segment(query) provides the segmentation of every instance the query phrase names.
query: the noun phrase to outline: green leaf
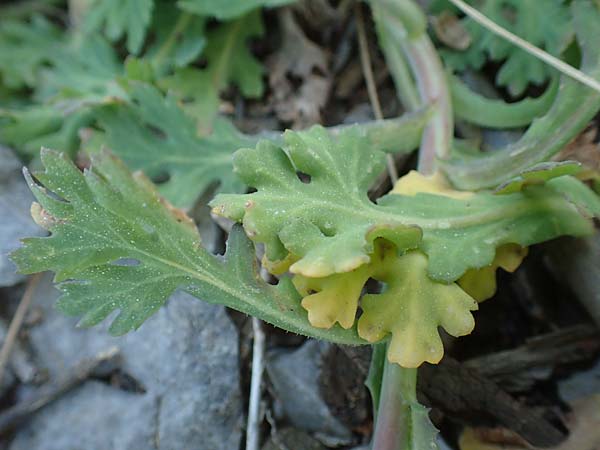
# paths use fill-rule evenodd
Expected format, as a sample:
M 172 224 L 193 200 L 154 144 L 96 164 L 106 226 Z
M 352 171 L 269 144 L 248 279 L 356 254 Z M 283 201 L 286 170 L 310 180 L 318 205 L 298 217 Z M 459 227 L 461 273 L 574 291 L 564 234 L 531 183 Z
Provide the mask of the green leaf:
M 63 39 L 61 31 L 42 16 L 33 16 L 29 22 L 24 22 L 12 20 L 0 21 L 0 75 L 3 84 L 12 89 L 18 89 L 26 87 L 35 87 L 38 80 L 38 73 L 42 65 L 48 62 L 53 53 L 55 48 Z
M 531 186 L 522 192 L 500 196 L 487 191 L 460 198 L 431 193 L 408 195 L 389 194 L 374 203 L 367 198 L 367 191 L 377 176 L 384 170 L 385 158 L 383 152 L 371 149 L 359 126 L 341 136 L 332 138 L 321 126 L 303 132 L 286 131 L 283 149 L 269 142 L 260 142 L 256 149 L 243 149 L 234 154 L 234 165 L 238 174 L 246 184 L 257 189 L 254 193 L 242 195 L 220 194 L 211 203 L 214 212 L 242 223 L 251 240 L 266 244 L 266 258 L 272 262 L 295 261 L 289 269 L 293 273 L 316 278 L 353 270 L 370 261 L 375 238 L 381 237 L 393 242 L 401 252 L 416 247 L 428 256 L 428 273 L 434 280 L 448 282 L 458 279 L 467 269 L 484 267 L 492 262 L 497 247 L 508 242 L 526 246 L 562 235 L 586 235 L 593 231 L 592 217 L 600 213 L 600 200 L 582 183 L 570 177 L 561 177 L 540 186 Z M 311 178 L 307 184 L 300 180 L 295 171 L 301 171 Z
M 80 128 L 90 124 L 93 118 L 89 110 L 79 110 L 70 115 L 66 116 L 54 108 L 47 106 L 31 106 L 26 108 L 7 110 L 0 110 L 0 142 L 13 147 L 28 159 L 37 157 L 42 146 L 63 149 L 72 156 L 79 146 L 78 132 Z
M 449 177 L 453 185 L 461 189 L 469 189 L 494 188 L 507 181 L 536 164 L 549 160 L 581 132 L 585 128 L 600 109 L 600 94 L 563 74 L 558 94 L 551 108 L 546 115 L 535 120 L 520 140 L 501 151 L 481 153 L 475 158 L 456 158 L 446 161 L 440 161 L 440 165 Z M 600 47 L 595 42 L 595 37 L 600 35 L 600 8 L 588 0 L 572 2 L 571 8 L 578 40 L 583 56 L 581 68 L 586 74 L 600 80 Z
M 248 46 L 249 39 L 261 36 L 264 32 L 260 12 L 254 12 L 234 21 L 222 24 L 207 35 L 207 45 L 203 55 L 206 61 L 206 68 L 202 70 L 190 67 L 185 67 L 178 70 L 172 75 L 159 80 L 158 84 L 162 89 L 171 91 L 180 99 L 184 99 L 189 111 L 203 122 L 209 122 L 216 114 L 219 108 L 219 93 L 233 84 L 238 87 L 242 94 L 247 97 L 256 98 L 262 96 L 264 88 L 262 80 L 263 70 L 262 66 L 251 53 Z
M 179 11 L 169 3 L 159 2 L 156 6 L 156 12 L 152 26 L 154 38 L 152 43 L 144 54 L 144 58 L 150 61 L 161 76 L 173 68 L 183 67 L 195 61 L 206 46 L 205 31 L 205 18 Z
M 466 17 L 462 23 L 471 36 L 471 44 L 466 51 L 444 51 L 445 60 L 448 65 L 457 70 L 463 70 L 468 67 L 480 69 L 487 60 L 502 62 L 502 66 L 497 75 L 496 82 L 502 86 L 506 86 L 513 96 L 522 95 L 529 83 L 542 84 L 555 72 L 541 60 L 530 55 L 506 40 L 497 36 L 471 19 Z M 541 8 L 539 0 L 486 0 L 477 4 L 480 11 L 498 24 L 534 45 L 542 48 L 557 57 L 563 52 L 571 41 L 573 36 L 573 26 L 568 8 L 563 0 L 546 0 Z
M 116 310 L 121 310 L 109 329 L 114 334 L 123 334 L 138 327 L 163 304 L 175 289 L 181 288 L 206 301 L 222 304 L 262 319 L 288 330 L 313 337 L 346 343 L 362 344 L 354 330 L 319 330 L 310 325 L 288 280 L 283 280 L 276 286 L 265 283 L 258 274 L 253 246 L 238 229 L 232 232 L 225 257 L 213 256 L 201 247 L 197 231 L 190 219 L 161 199 L 150 181 L 141 175 L 131 176 L 123 164 L 106 152 L 92 157 L 92 169 L 82 173 L 64 155 L 45 149 L 41 156 L 46 171 L 34 174 L 43 185 L 39 185 L 27 174 L 29 184 L 39 204 L 32 208 L 35 218 L 50 230 L 50 238 L 25 238 L 23 246 L 11 255 L 22 273 L 30 273 L 49 270 L 56 272 L 55 280 L 63 294 L 57 306 L 68 315 L 82 316 L 81 324 L 87 327 L 98 323 Z
M 235 150 L 242 147 L 255 144 L 256 140 L 239 133 L 232 124 L 223 119 L 216 121 L 212 133 L 207 136 L 198 136 L 195 121 L 188 117 L 172 96 L 165 97 L 149 84 L 133 83 L 129 95 L 132 102 L 107 105 L 97 110 L 96 115 L 102 128 L 106 131 L 106 145 L 115 153 L 126 162 L 131 169 L 142 170 L 151 178 L 167 175 L 169 180 L 159 185 L 159 191 L 172 203 L 178 207 L 190 208 L 211 183 L 219 181 L 218 192 L 239 193 L 244 192 L 245 185 L 232 171 L 232 156 Z
M 538 164 L 521 173 L 520 175 L 508 181 L 497 188 L 495 192 L 498 194 L 507 194 L 520 191 L 527 186 L 544 183 L 551 179 L 566 175 L 575 175 L 581 171 L 582 167 L 580 163 L 573 161 L 563 161 L 559 162 L 547 162 Z
M 176 3 L 180 8 L 200 15 L 216 17 L 221 20 L 230 19 L 240 16 L 254 9 L 262 7 L 275 7 L 280 6 L 294 2 L 296 0 L 229 0 L 225 1 L 217 0 L 180 0 Z
M 154 0 L 95 0 L 86 12 L 84 27 L 89 34 L 103 30 L 105 35 L 113 42 L 118 40 L 127 35 L 126 47 L 129 52 L 136 55 L 140 50 L 144 41 L 147 29 L 151 20 L 154 4 Z

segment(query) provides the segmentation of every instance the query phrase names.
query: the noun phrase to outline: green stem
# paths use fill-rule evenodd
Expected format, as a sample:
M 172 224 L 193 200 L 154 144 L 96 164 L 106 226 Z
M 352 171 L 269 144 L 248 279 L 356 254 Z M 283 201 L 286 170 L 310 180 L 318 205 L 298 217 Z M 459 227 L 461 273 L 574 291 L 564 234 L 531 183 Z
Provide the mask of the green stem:
M 420 147 L 419 170 L 425 174 L 432 174 L 436 169 L 436 159 L 448 159 L 453 135 L 453 116 L 450 93 L 442 63 L 433 45 L 426 32 L 426 19 L 419 7 L 411 0 L 372 0 L 371 4 L 376 22 L 381 46 L 388 61 L 401 100 L 407 110 L 413 110 L 422 105 L 435 105 L 430 122 L 424 131 Z M 417 86 L 417 90 L 408 72 L 407 61 Z
M 426 32 L 426 19 L 419 7 L 411 0 L 371 0 L 382 48 L 385 54 L 401 100 L 410 112 L 423 105 L 434 105 L 429 122 L 422 135 L 419 157 L 418 170 L 426 175 L 436 171 L 436 158 L 445 159 L 449 157 L 454 128 L 450 93 L 442 63 Z M 404 368 L 388 360 L 385 355 L 387 349 L 379 347 L 375 351 L 368 383 L 370 387 L 377 412 L 375 416 L 376 423 L 372 441 L 372 450 L 437 450 L 435 429 L 429 420 L 427 409 L 419 404 L 416 396 L 417 368 Z M 418 89 L 418 100 L 413 82 L 408 72 L 407 61 Z
M 416 402 L 415 394 L 416 390 L 417 369 L 405 369 L 394 363 L 391 363 L 385 358 L 376 427 L 372 443 L 372 450 L 405 450 L 407 442 L 411 441 L 410 412 L 410 404 Z

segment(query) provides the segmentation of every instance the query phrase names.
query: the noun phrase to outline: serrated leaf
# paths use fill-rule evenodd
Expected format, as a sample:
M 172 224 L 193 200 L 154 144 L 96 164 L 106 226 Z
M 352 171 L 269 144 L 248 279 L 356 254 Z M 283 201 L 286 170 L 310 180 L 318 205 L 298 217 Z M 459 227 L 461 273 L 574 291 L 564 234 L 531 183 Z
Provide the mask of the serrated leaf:
M 217 0 L 180 0 L 176 3 L 180 8 L 200 15 L 216 17 L 221 20 L 230 19 L 240 16 L 254 9 L 262 7 L 275 7 L 280 6 L 294 2 L 296 0 L 229 0 L 225 1 Z
M 91 4 L 86 12 L 84 22 L 84 26 L 87 32 L 92 33 L 103 30 L 105 35 L 113 42 L 127 35 L 126 45 L 129 52 L 136 55 L 140 50 L 144 41 L 147 29 L 151 20 L 154 4 L 154 0 L 96 0 Z
M 234 154 L 234 165 L 241 179 L 248 185 L 257 189 L 254 193 L 242 195 L 219 194 L 211 203 L 216 213 L 242 223 L 251 240 L 266 244 L 266 257 L 271 261 L 284 261 L 291 253 L 296 261 L 289 267 L 292 273 L 317 278 L 353 270 L 372 260 L 374 238 L 382 237 L 395 243 L 400 252 L 417 247 L 429 257 L 428 273 L 435 280 L 447 282 L 456 281 L 467 269 L 484 267 L 492 262 L 498 246 L 509 243 L 527 246 L 563 235 L 586 235 L 594 231 L 590 218 L 600 213 L 600 199 L 578 180 L 563 176 L 540 186 L 530 186 L 525 191 L 502 196 L 484 191 L 462 198 L 420 192 L 414 195 L 388 194 L 374 203 L 367 198 L 367 190 L 378 175 L 384 170 L 385 158 L 383 152 L 372 149 L 359 127 L 341 137 L 332 137 L 320 126 L 301 132 L 286 131 L 283 149 L 269 142 L 260 142 L 256 149 L 243 149 Z M 299 170 L 310 177 L 309 183 L 302 182 L 295 172 Z
M 479 69 L 489 59 L 502 62 L 502 66 L 497 75 L 496 82 L 502 86 L 506 86 L 513 96 L 521 95 L 530 83 L 541 84 L 546 81 L 553 72 L 551 68 L 539 59 L 530 55 L 506 40 L 497 36 L 471 19 L 465 17 L 462 24 L 471 36 L 471 44 L 466 51 L 450 51 L 444 52 L 446 63 L 454 69 L 463 70 L 468 67 Z M 562 53 L 573 38 L 573 27 L 569 10 L 563 0 L 546 0 L 541 9 L 539 0 L 487 0 L 478 3 L 478 9 L 490 19 L 534 45 L 542 48 L 557 57 Z
M 49 61 L 57 45 L 62 41 L 63 37 L 59 29 L 41 16 L 36 15 L 31 18 L 29 22 L 10 20 L 0 22 L 0 72 L 2 83 L 12 89 L 19 89 L 25 87 L 35 87 L 39 70 L 42 65 Z
M 163 95 L 149 84 L 133 83 L 129 95 L 132 102 L 111 104 L 103 107 L 96 112 L 100 125 L 106 132 L 106 145 L 127 163 L 130 168 L 144 171 L 150 178 L 167 174 L 168 180 L 159 185 L 159 190 L 174 206 L 189 208 L 208 187 L 212 182 L 219 182 L 218 192 L 244 192 L 245 184 L 232 172 L 232 154 L 239 148 L 254 144 L 257 140 L 240 134 L 232 124 L 223 119 L 216 121 L 211 135 L 199 137 L 195 121 L 186 115 L 173 97 Z
M 209 122 L 215 115 L 219 108 L 219 93 L 230 85 L 236 85 L 244 96 L 254 98 L 260 97 L 263 93 L 264 86 L 262 81 L 263 67 L 252 54 L 248 46 L 249 39 L 261 36 L 264 31 L 261 17 L 259 12 L 253 12 L 234 21 L 222 24 L 211 32 L 207 33 L 207 44 L 203 56 L 206 61 L 206 68 L 202 70 L 190 67 L 185 67 L 178 70 L 172 75 L 159 80 L 159 84 L 163 89 L 172 91 L 178 98 L 186 100 L 187 109 L 196 117 L 205 122 Z
M 46 171 L 34 174 L 43 186 L 38 185 L 28 174 L 29 184 L 40 206 L 35 209 L 44 213 L 51 236 L 46 238 L 27 238 L 23 246 L 11 255 L 22 273 L 30 273 L 49 270 L 56 272 L 55 280 L 63 294 L 59 301 L 59 308 L 70 315 L 82 316 L 81 325 L 89 326 L 101 322 L 116 309 L 121 310 L 109 329 L 114 334 L 122 334 L 138 327 L 163 304 L 175 289 L 181 288 L 206 301 L 222 304 L 262 319 L 291 331 L 319 338 L 348 343 L 361 343 L 354 330 L 347 331 L 336 329 L 325 332 L 310 325 L 288 280 L 273 286 L 263 282 L 258 273 L 252 245 L 238 230 L 232 232 L 225 257 L 213 256 L 201 247 L 197 231 L 190 219 L 161 199 L 150 181 L 141 175 L 131 176 L 123 164 L 107 153 L 93 156 L 91 170 L 81 173 L 64 155 L 46 149 L 41 156 Z

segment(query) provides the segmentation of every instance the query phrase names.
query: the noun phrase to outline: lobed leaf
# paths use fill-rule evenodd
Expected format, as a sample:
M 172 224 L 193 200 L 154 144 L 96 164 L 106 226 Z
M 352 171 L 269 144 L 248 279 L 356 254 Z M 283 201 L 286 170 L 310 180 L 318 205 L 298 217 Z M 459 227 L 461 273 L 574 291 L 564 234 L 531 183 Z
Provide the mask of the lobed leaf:
M 347 343 L 363 343 L 354 330 L 333 329 L 326 332 L 311 326 L 289 281 L 282 280 L 276 287 L 265 283 L 258 274 L 252 245 L 238 229 L 232 232 L 224 259 L 211 255 L 201 247 L 197 231 L 190 219 L 161 199 L 150 181 L 141 175 L 131 176 L 123 164 L 106 152 L 92 157 L 92 168 L 82 174 L 64 155 L 45 149 L 41 157 L 46 171 L 34 174 L 41 186 L 27 173 L 29 184 L 39 204 L 33 210 L 37 219 L 50 230 L 50 237 L 24 239 L 24 246 L 11 255 L 22 273 L 30 273 L 49 270 L 56 272 L 55 280 L 63 293 L 57 306 L 68 315 L 82 316 L 81 325 L 88 326 L 99 323 L 116 310 L 120 311 L 109 328 L 113 334 L 122 334 L 138 327 L 163 304 L 175 289 L 181 288 L 206 301 L 222 304 L 260 318 L 288 330 L 314 337 Z
M 463 26 L 470 35 L 471 45 L 464 51 L 456 51 L 446 50 L 443 55 L 447 65 L 456 70 L 463 70 L 467 68 L 480 69 L 487 60 L 500 62 L 501 66 L 495 81 L 502 86 L 506 86 L 513 96 L 520 96 L 530 83 L 541 85 L 555 72 L 541 60 L 530 55 L 506 40 L 497 36 L 468 17 L 462 20 Z M 543 14 L 541 14 L 538 0 L 486 0 L 477 4 L 480 11 L 495 22 L 532 44 L 558 57 L 567 48 L 573 37 L 573 26 L 568 8 L 563 0 L 545 0 Z
M 443 354 L 443 346 L 437 330 L 439 325 L 454 337 L 470 334 L 475 324 L 470 311 L 477 309 L 477 303 L 454 283 L 446 284 L 433 281 L 427 274 L 427 258 L 419 251 L 410 251 L 399 257 L 396 247 L 379 239 L 370 262 L 350 272 L 336 274 L 323 278 L 309 278 L 297 275 L 292 281 L 303 297 L 302 306 L 307 309 L 310 322 L 317 327 L 329 328 L 337 322 L 344 328 L 352 328 L 363 288 L 370 278 L 383 282 L 385 287 L 381 294 L 365 294 L 360 302 L 362 313 L 358 321 L 358 331 L 360 336 L 370 342 L 379 342 L 391 334 L 388 352 L 388 359 L 405 367 L 417 367 L 424 362 L 438 363 Z
M 172 91 L 179 99 L 186 99 L 186 104 L 189 111 L 203 122 L 209 122 L 217 113 L 219 106 L 219 93 L 231 84 L 238 87 L 244 96 L 254 98 L 260 97 L 264 90 L 262 79 L 263 67 L 252 54 L 248 46 L 248 41 L 253 38 L 261 36 L 264 32 L 260 11 L 255 11 L 233 21 L 225 23 L 207 34 L 206 39 L 207 43 L 203 56 L 206 61 L 206 68 L 200 69 L 189 67 L 184 67 L 177 70 L 171 75 L 161 79 L 157 82 L 162 89 Z
M 435 187 L 428 191 L 422 187 L 432 182 L 417 174 L 409 175 L 410 183 L 406 187 L 406 179 L 399 181 L 407 191 L 386 195 L 373 204 L 367 196 L 368 188 L 384 167 L 384 153 L 370 147 L 364 132 L 358 127 L 342 136 L 331 136 L 321 127 L 314 127 L 307 131 L 299 132 L 286 131 L 283 149 L 270 142 L 260 142 L 256 149 L 243 149 L 234 154 L 234 166 L 241 179 L 248 185 L 257 189 L 254 193 L 242 195 L 219 194 L 211 203 L 216 213 L 242 223 L 251 240 L 266 244 L 266 258 L 271 262 L 291 263 L 291 273 L 317 278 L 351 271 L 372 260 L 374 239 L 384 238 L 394 243 L 400 252 L 417 248 L 428 256 L 428 274 L 436 281 L 453 282 L 471 268 L 480 268 L 491 264 L 498 246 L 511 243 L 527 246 L 566 234 L 578 236 L 593 232 L 592 217 L 600 213 L 600 199 L 578 180 L 563 176 L 538 186 L 530 186 L 523 191 L 501 196 L 491 192 L 463 193 L 454 195 L 446 188 Z M 308 176 L 309 182 L 300 181 L 297 170 Z M 416 182 L 418 189 L 408 189 Z
M 238 148 L 255 144 L 256 140 L 238 132 L 233 125 L 224 119 L 216 121 L 210 136 L 198 136 L 196 122 L 184 112 L 172 96 L 164 96 L 150 84 L 132 83 L 132 87 L 128 93 L 131 101 L 127 103 L 114 103 L 98 109 L 95 114 L 101 127 L 106 131 L 106 145 L 134 170 L 143 170 L 145 174 L 152 178 L 168 176 L 168 180 L 159 184 L 159 192 L 177 207 L 190 208 L 211 183 L 219 182 L 218 192 L 239 193 L 245 191 L 245 184 L 232 172 L 232 155 Z
M 103 29 L 105 35 L 112 41 L 116 41 L 127 35 L 126 43 L 127 49 L 131 54 L 137 54 L 140 50 L 144 41 L 147 29 L 150 23 L 154 6 L 154 0 L 96 0 L 91 4 L 86 12 L 84 25 L 87 32 L 96 32 Z

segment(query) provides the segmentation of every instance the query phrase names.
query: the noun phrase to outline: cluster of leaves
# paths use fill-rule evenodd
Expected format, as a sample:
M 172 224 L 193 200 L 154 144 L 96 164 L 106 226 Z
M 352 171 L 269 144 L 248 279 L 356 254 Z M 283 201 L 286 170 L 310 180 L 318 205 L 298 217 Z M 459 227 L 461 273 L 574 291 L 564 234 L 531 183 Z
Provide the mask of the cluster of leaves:
M 541 85 L 554 75 L 554 71 L 543 62 L 494 34 L 470 18 L 462 18 L 459 24 L 468 36 L 466 49 L 447 49 L 441 52 L 449 68 L 462 71 L 468 68 L 480 70 L 487 61 L 501 64 L 496 77 L 497 84 L 506 87 L 512 96 L 516 97 L 522 95 L 530 83 Z M 548 0 L 544 2 L 542 11 L 537 0 L 484 0 L 468 2 L 477 6 L 480 11 L 499 25 L 521 37 L 530 43 L 541 48 L 554 55 L 560 57 L 574 40 L 574 29 L 567 3 L 563 0 Z M 439 14 L 453 14 L 458 13 L 447 0 L 436 2 L 432 11 Z
M 91 2 L 81 9 L 74 4 L 69 14 L 73 23 L 65 30 L 49 18 L 33 13 L 23 18 L 4 18 L 0 23 L 0 96 L 3 105 L 0 109 L 0 142 L 13 146 L 27 158 L 36 160 L 41 146 L 57 148 L 72 154 L 81 149 L 91 153 L 103 144 L 128 161 L 129 168 L 147 170 L 152 177 L 159 170 L 166 171 L 170 181 L 161 189 L 164 195 L 179 206 L 189 208 L 211 182 L 219 181 L 224 192 L 239 192 L 243 187 L 231 172 L 229 160 L 234 149 L 255 141 L 238 133 L 227 119 L 218 116 L 220 92 L 234 84 L 246 97 L 257 97 L 263 94 L 262 67 L 250 52 L 250 40 L 263 34 L 262 19 L 256 8 L 282 2 L 262 1 L 217 2 L 209 8 L 206 2 L 186 1 L 175 6 L 169 2 L 128 0 L 123 2 Z M 208 21 L 212 16 L 226 21 L 208 29 Z M 110 44 L 123 40 L 129 55 Z M 190 164 L 190 155 L 200 158 L 201 166 Z
M 228 306 L 259 317 L 291 331 L 343 343 L 362 344 L 389 340 L 388 359 L 407 368 L 440 361 L 443 351 L 438 326 L 455 336 L 468 334 L 475 324 L 471 312 L 495 291 L 495 268 L 514 270 L 524 256 L 525 247 L 565 234 L 579 236 L 593 232 L 593 218 L 600 216 L 600 200 L 577 176 L 577 164 L 535 166 L 549 157 L 543 134 L 556 128 L 562 139 L 572 138 L 583 122 L 599 109 L 598 98 L 568 79 L 553 83 L 544 96 L 508 105 L 478 96 L 455 79 L 450 84 L 459 116 L 499 127 L 528 125 L 538 116 L 520 145 L 523 156 L 487 178 L 478 173 L 489 157 L 473 152 L 455 152 L 454 159 L 441 165 L 448 173 L 425 177 L 413 171 L 401 179 L 390 193 L 372 202 L 367 191 L 384 170 L 387 151 L 414 150 L 429 119 L 426 109 L 403 120 L 329 130 L 319 127 L 262 140 L 239 133 L 227 119 L 218 116 L 219 93 L 232 83 L 246 96 L 262 95 L 261 67 L 248 50 L 248 40 L 263 33 L 258 7 L 288 3 L 282 0 L 212 2 L 183 0 L 174 5 L 152 0 L 94 2 L 73 14 L 76 25 L 67 31 L 34 14 L 25 21 L 8 21 L 0 27 L 0 70 L 7 107 L 0 113 L 0 140 L 32 153 L 40 144 L 66 150 L 72 157 L 81 146 L 91 157 L 91 168 L 81 172 L 65 155 L 45 150 L 39 162 L 45 169 L 26 176 L 37 201 L 32 210 L 36 221 L 50 231 L 51 237 L 29 239 L 13 256 L 23 273 L 52 270 L 64 294 L 59 304 L 66 313 L 81 316 L 83 325 L 94 325 L 119 309 L 110 331 L 118 335 L 138 327 L 179 287 L 203 299 Z M 215 213 L 242 224 L 234 227 L 225 257 L 213 256 L 202 248 L 195 226 L 179 208 L 189 209 L 213 181 L 221 183 L 212 205 Z M 573 1 L 572 14 L 585 67 L 600 68 L 600 53 L 587 38 L 600 30 L 600 12 L 590 1 Z M 484 37 L 480 39 L 492 58 L 505 58 L 508 75 L 523 56 Z M 264 245 L 263 267 L 280 277 L 277 286 L 264 283 L 257 272 L 253 244 Z M 494 15 L 512 4 L 522 28 L 529 3 L 486 1 Z M 483 46 L 468 50 L 470 65 L 483 64 Z M 7 66 L 17 47 L 27 50 L 24 60 Z M 585 97 L 585 109 L 573 119 L 565 119 Z M 101 147 L 105 146 L 121 157 L 134 174 Z M 208 29 L 207 17 L 228 20 Z M 381 289 L 368 291 L 369 279 L 380 281 Z M 544 31 L 542 45 L 559 42 Z M 517 90 L 534 80 L 513 79 Z M 124 58 L 116 44 L 123 40 L 129 54 Z M 457 191 L 447 179 L 472 191 Z M 169 178 L 156 188 L 150 179 Z M 488 107 L 502 114 L 479 114 Z M 559 27 L 556 36 L 571 35 Z M 552 2 L 562 15 L 562 2 Z M 401 46 L 391 38 L 384 45 Z
M 368 188 L 383 169 L 385 158 L 384 152 L 369 150 L 359 128 L 338 137 L 331 137 L 324 128 L 315 127 L 305 132 L 285 132 L 283 147 L 268 141 L 260 141 L 256 148 L 239 150 L 234 156 L 234 165 L 241 179 L 257 191 L 249 194 L 219 194 L 212 202 L 213 212 L 241 223 L 252 240 L 265 245 L 265 266 L 277 274 L 288 269 L 294 276 L 294 284 L 304 298 L 302 304 L 309 312 L 309 319 L 314 326 L 328 328 L 337 323 L 347 329 L 354 327 L 359 303 L 362 312 L 357 324 L 358 335 L 370 342 L 376 342 L 391 334 L 388 358 L 406 367 L 416 367 L 424 361 L 437 363 L 444 353 L 437 326 L 456 336 L 467 334 L 474 328 L 471 311 L 477 308 L 475 301 L 453 282 L 467 276 L 460 284 L 480 300 L 487 298 L 495 276 L 488 271 L 494 264 L 514 270 L 511 255 L 518 249 L 562 235 L 586 235 L 593 231 L 592 218 L 600 214 L 600 199 L 582 183 L 558 170 L 545 171 L 546 182 L 528 184 L 517 180 L 502 191 L 458 192 L 443 184 L 439 175 L 429 178 L 413 172 L 400 179 L 392 192 L 373 203 L 367 195 Z M 366 282 L 371 278 L 383 282 L 386 286 L 382 293 L 362 295 Z M 309 176 L 310 182 L 303 181 L 297 176 L 297 170 Z

